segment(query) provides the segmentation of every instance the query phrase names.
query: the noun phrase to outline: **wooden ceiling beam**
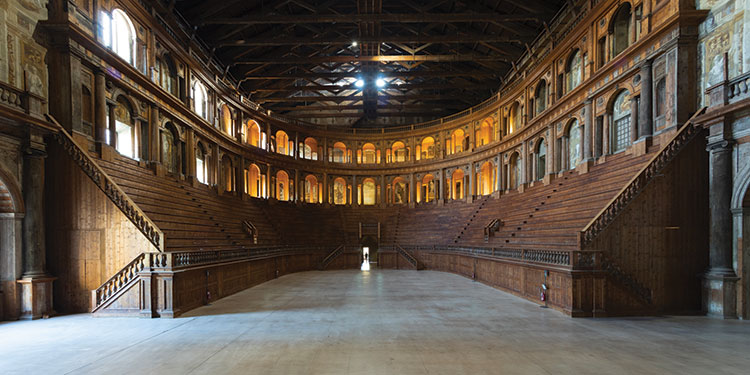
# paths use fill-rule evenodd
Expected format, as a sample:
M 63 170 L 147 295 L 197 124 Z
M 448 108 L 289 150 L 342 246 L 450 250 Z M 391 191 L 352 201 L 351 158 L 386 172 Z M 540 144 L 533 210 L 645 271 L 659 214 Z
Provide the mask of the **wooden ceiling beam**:
M 390 55 L 368 56 L 354 56 L 340 55 L 332 56 L 298 57 L 289 58 L 281 57 L 261 57 L 244 59 L 233 62 L 233 65 L 285 64 L 301 65 L 306 64 L 317 64 L 333 62 L 347 63 L 348 62 L 445 62 L 476 61 L 499 61 L 510 62 L 507 56 L 488 55 L 478 54 L 445 54 L 443 55 Z
M 416 23 L 460 23 L 483 22 L 508 22 L 531 21 L 541 21 L 549 18 L 551 13 L 538 13 L 512 14 L 486 13 L 417 13 L 395 14 L 391 13 L 375 14 L 334 14 L 278 15 L 250 15 L 241 17 L 225 18 L 209 18 L 202 21 L 201 25 L 246 25 L 269 24 L 324 24 L 328 23 L 335 24 L 345 23 L 352 24 L 371 22 Z
M 346 96 L 307 96 L 285 97 L 270 97 L 255 99 L 252 100 L 259 103 L 271 103 L 275 102 L 279 103 L 288 102 L 324 102 L 328 101 L 332 102 L 353 101 L 360 101 L 364 99 L 361 95 L 350 95 Z M 376 99 L 383 101 L 388 100 L 405 101 L 414 100 L 418 101 L 433 100 L 460 99 L 459 100 L 472 95 L 455 95 L 419 94 L 413 95 L 378 95 Z
M 485 42 L 492 43 L 510 43 L 523 44 L 526 40 L 516 37 L 512 37 L 496 35 L 468 34 L 464 35 L 405 35 L 389 36 L 385 35 L 368 37 L 361 37 L 353 36 L 349 38 L 316 38 L 294 37 L 266 38 L 242 39 L 230 42 L 218 42 L 216 46 L 225 48 L 234 47 L 273 46 L 324 45 L 349 45 L 356 40 L 359 44 L 376 43 L 387 43 L 452 44 Z

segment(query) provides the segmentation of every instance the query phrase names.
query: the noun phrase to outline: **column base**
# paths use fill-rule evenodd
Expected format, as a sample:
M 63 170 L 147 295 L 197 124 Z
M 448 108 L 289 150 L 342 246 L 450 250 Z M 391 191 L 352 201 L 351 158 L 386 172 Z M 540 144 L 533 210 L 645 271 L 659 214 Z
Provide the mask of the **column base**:
M 733 319 L 737 318 L 736 310 L 736 283 L 739 278 L 731 271 L 726 272 L 709 272 L 704 275 L 703 279 L 702 298 L 703 310 L 708 316 L 726 319 Z
M 583 174 L 588 173 L 591 168 L 594 164 L 594 160 L 592 159 L 588 159 L 581 162 L 576 166 L 576 170 L 579 174 Z
M 546 186 L 550 184 L 556 177 L 557 175 L 553 173 L 549 174 L 546 174 L 543 179 L 542 181 L 544 186 Z
M 37 319 L 54 315 L 53 304 L 53 291 L 52 284 L 57 278 L 49 276 L 40 276 L 38 277 L 25 277 L 17 281 L 21 288 L 21 306 L 20 319 Z
M 645 136 L 640 138 L 634 142 L 631 149 L 634 156 L 641 156 L 647 153 L 649 148 L 652 144 L 652 136 Z
M 107 144 L 102 142 L 96 142 L 95 145 L 96 150 L 99 154 L 101 159 L 107 161 L 112 161 L 114 157 L 114 148 Z

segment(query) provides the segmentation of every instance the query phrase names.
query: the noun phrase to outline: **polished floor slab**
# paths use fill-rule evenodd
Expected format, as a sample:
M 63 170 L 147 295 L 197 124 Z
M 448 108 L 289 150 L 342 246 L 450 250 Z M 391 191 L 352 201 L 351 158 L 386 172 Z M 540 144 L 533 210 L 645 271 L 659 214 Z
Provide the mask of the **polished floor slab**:
M 750 324 L 742 321 L 725 321 L 699 317 L 575 319 L 459 276 L 442 272 L 377 270 L 368 272 L 350 271 L 305 272 L 285 276 L 192 311 L 179 319 L 92 318 L 87 314 L 57 317 L 39 321 L 8 322 L 0 324 L 0 374 L 419 374 L 725 374 L 747 373 L 750 368 Z

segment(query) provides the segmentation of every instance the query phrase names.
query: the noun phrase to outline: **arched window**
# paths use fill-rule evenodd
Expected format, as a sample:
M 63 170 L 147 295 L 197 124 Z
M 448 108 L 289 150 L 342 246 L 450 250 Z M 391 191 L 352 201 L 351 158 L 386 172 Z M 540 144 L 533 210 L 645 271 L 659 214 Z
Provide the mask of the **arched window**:
M 336 142 L 333 146 L 332 152 L 331 154 L 332 162 L 341 163 L 347 163 L 347 148 L 343 142 Z
M 612 148 L 613 152 L 621 151 L 627 148 L 631 142 L 631 137 L 630 133 L 631 129 L 631 117 L 630 94 L 628 90 L 623 90 L 618 94 L 613 103 L 612 112 L 612 119 L 613 123 L 612 132 Z
M 542 180 L 546 173 L 546 144 L 545 140 L 540 138 L 538 142 L 536 153 L 536 180 Z
M 580 128 L 577 119 L 573 119 L 570 124 L 568 128 L 568 132 L 566 134 L 568 141 L 568 169 L 572 169 L 575 168 L 581 159 L 582 154 L 581 153 L 582 146 L 581 143 Z
M 310 160 L 318 160 L 318 144 L 315 138 L 309 137 L 304 140 L 304 147 L 303 158 Z
M 128 102 L 121 96 L 117 98 L 117 104 L 115 107 L 115 115 L 116 133 L 114 143 L 118 152 L 121 154 L 130 158 L 134 158 L 137 152 L 136 133 L 134 130 L 134 123 L 132 117 L 132 109 Z
M 222 104 L 221 109 L 221 120 L 222 130 L 227 134 L 231 136 L 233 135 L 233 125 L 232 112 L 230 108 L 226 104 Z
M 111 49 L 120 57 L 132 65 L 135 65 L 136 32 L 132 22 L 126 13 L 119 9 L 115 9 L 112 13 L 111 17 L 104 12 L 101 14 L 102 24 L 102 39 L 104 44 Z
M 391 149 L 391 157 L 390 162 L 404 162 L 409 160 L 408 150 L 403 142 L 397 141 L 392 144 Z
M 261 174 L 260 169 L 256 164 L 251 164 L 248 168 L 246 186 L 248 194 L 254 197 L 258 198 L 264 196 L 263 191 L 263 187 Z
M 261 129 L 259 125 L 256 121 L 252 120 L 247 120 L 247 133 L 246 137 L 249 144 L 256 147 L 261 147 Z
M 195 113 L 204 119 L 208 120 L 207 95 L 206 88 L 202 83 L 197 80 L 196 79 L 193 83 L 192 87 L 193 109 Z
M 289 144 L 289 137 L 283 130 L 277 131 L 275 136 L 276 142 L 276 152 L 280 154 L 293 156 L 293 150 L 290 149 Z
M 339 205 L 343 205 L 347 203 L 347 183 L 343 178 L 339 177 L 334 180 L 333 187 L 333 198 L 334 204 Z
M 417 160 L 431 159 L 435 157 L 435 143 L 434 138 L 430 137 L 425 137 L 418 146 L 417 153 Z
M 362 205 L 376 205 L 376 186 L 375 181 L 371 178 L 365 178 L 362 183 Z
M 463 129 L 457 129 L 452 132 L 450 139 L 446 141 L 450 143 L 446 145 L 446 149 L 450 151 L 450 154 L 460 153 L 467 149 L 467 145 L 465 139 L 467 138 L 464 133 Z
M 170 173 L 177 173 L 179 166 L 179 137 L 177 131 L 171 123 L 168 123 L 165 128 L 161 133 L 162 137 L 161 139 L 162 149 L 162 163 Z
M 483 163 L 477 175 L 478 195 L 487 195 L 491 194 L 494 190 L 495 182 L 495 165 L 490 161 L 486 161 L 488 162 Z
M 208 170 L 207 154 L 205 149 L 201 143 L 199 142 L 196 147 L 195 153 L 196 163 L 196 178 L 200 183 L 207 184 Z
M 519 153 L 515 152 L 510 158 L 509 167 L 510 171 L 509 176 L 509 188 L 514 189 L 518 188 L 520 184 L 521 172 L 521 159 Z
M 361 154 L 361 158 L 360 160 L 361 164 L 373 164 L 377 163 L 377 154 L 376 149 L 374 144 L 371 143 L 367 143 L 362 146 Z
M 476 143 L 478 147 L 489 144 L 493 141 L 493 125 L 494 121 L 492 117 L 489 117 L 481 122 L 480 128 L 477 132 L 476 137 Z
M 408 198 L 409 200 L 408 193 L 407 184 L 404 178 L 400 177 L 396 177 L 393 181 L 393 198 L 392 202 L 395 204 L 404 204 L 408 203 Z
M 291 187 L 288 175 L 285 171 L 281 170 L 276 173 L 276 198 L 280 201 L 285 201 L 289 200 L 292 187 Z
M 167 53 L 160 58 L 157 58 L 155 67 L 157 76 L 156 78 L 159 85 L 161 87 L 166 91 L 173 95 L 177 96 L 177 86 L 176 82 L 177 78 L 177 73 L 175 65 L 171 57 Z
M 581 83 L 582 79 L 582 59 L 580 50 L 576 49 L 576 50 L 572 52 L 567 61 L 565 67 L 565 91 L 566 93 L 574 89 Z
M 304 201 L 308 203 L 319 203 L 319 189 L 318 182 L 316 176 L 312 175 L 308 175 L 305 177 L 304 196 Z
M 666 98 L 666 80 L 662 77 L 657 83 L 655 87 L 655 117 L 659 117 L 666 114 L 666 105 L 667 107 Z
M 435 200 L 435 179 L 432 174 L 428 174 L 423 177 L 421 181 L 420 188 L 418 191 L 417 202 L 423 202 L 427 203 Z
M 520 106 L 518 102 L 516 102 L 511 105 L 509 112 L 508 130 L 507 134 L 513 134 L 516 130 L 520 129 L 522 123 L 521 118 L 520 110 Z
M 611 39 L 612 52 L 611 55 L 612 57 L 616 56 L 625 50 L 630 44 L 631 7 L 630 3 L 623 3 L 615 13 L 609 25 L 609 32 Z
M 547 84 L 546 80 L 542 79 L 539 83 L 536 89 L 534 97 L 534 102 L 535 106 L 534 110 L 536 115 L 540 114 L 546 109 L 547 95 Z
M 457 169 L 452 173 L 451 178 L 451 189 L 450 196 L 451 194 L 451 199 L 455 200 L 459 200 L 464 198 L 464 173 L 462 169 Z
M 234 172 L 232 160 L 229 156 L 225 155 L 221 158 L 222 183 L 223 191 L 229 192 L 234 191 Z

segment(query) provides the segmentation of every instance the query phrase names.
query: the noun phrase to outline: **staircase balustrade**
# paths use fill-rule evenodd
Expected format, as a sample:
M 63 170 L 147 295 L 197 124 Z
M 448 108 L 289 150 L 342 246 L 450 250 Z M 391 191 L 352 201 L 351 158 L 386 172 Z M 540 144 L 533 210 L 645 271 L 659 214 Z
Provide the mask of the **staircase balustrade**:
M 87 152 L 84 148 L 77 144 L 70 134 L 51 116 L 47 115 L 48 120 L 57 126 L 58 130 L 54 137 L 73 160 L 91 180 L 111 201 L 159 251 L 164 251 L 164 234 L 148 217 L 104 171 Z
M 583 249 L 590 244 L 608 226 L 612 223 L 615 219 L 679 153 L 702 129 L 694 124 L 693 120 L 705 111 L 704 107 L 691 117 L 677 132 L 630 181 L 580 232 L 578 238 L 579 248 Z

